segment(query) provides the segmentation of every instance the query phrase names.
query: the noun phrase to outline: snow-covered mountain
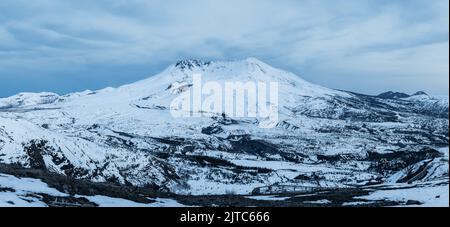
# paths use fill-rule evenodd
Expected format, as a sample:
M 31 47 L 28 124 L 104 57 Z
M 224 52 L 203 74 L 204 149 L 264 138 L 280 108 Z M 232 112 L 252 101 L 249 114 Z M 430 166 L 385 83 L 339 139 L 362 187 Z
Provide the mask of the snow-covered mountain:
M 330 89 L 310 83 L 293 74 L 270 66 L 254 58 L 239 61 L 223 62 L 205 62 L 197 60 L 184 60 L 170 66 L 159 74 L 129 85 L 95 91 L 88 91 L 61 96 L 51 93 L 26 93 L 0 100 L 0 162 L 44 170 L 80 179 L 149 187 L 181 194 L 225 194 L 234 193 L 245 194 L 270 185 L 297 185 L 314 188 L 352 187 L 373 184 L 392 183 L 395 175 L 399 179 L 412 178 L 416 181 L 448 180 L 448 163 L 439 160 L 448 158 L 448 139 L 449 109 L 448 98 L 434 98 L 422 93 L 406 97 L 371 96 Z M 192 89 L 192 77 L 193 73 L 201 73 L 205 82 L 210 81 L 277 81 L 279 85 L 279 121 L 276 127 L 268 129 L 259 127 L 261 118 L 235 118 L 218 113 L 196 118 L 173 118 L 170 113 L 171 101 L 179 95 Z M 438 163 L 429 166 L 439 166 L 439 172 L 418 177 L 406 168 L 418 169 L 422 162 Z

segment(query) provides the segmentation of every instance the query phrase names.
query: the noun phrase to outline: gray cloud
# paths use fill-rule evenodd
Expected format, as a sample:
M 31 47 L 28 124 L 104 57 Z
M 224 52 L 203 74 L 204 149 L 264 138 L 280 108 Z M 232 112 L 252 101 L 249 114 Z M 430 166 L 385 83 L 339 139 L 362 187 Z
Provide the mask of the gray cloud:
M 362 92 L 375 93 L 387 90 L 398 90 L 408 92 L 423 89 L 435 94 L 448 94 L 448 0 L 436 0 L 389 1 L 381 0 L 293 1 L 255 0 L 239 1 L 173 0 L 169 1 L 119 0 L 80 1 L 22 0 L 5 0 L 0 2 L 0 75 L 2 81 L 0 96 L 9 95 L 19 91 L 48 89 L 64 93 L 83 87 L 72 87 L 73 77 L 83 79 L 87 89 L 100 88 L 106 85 L 117 85 L 152 74 L 180 58 L 193 57 L 208 59 L 233 59 L 254 56 L 276 66 L 288 69 L 313 82 L 336 88 Z M 53 80 L 50 86 L 36 87 L 32 80 Z M 76 76 L 77 71 L 91 76 Z

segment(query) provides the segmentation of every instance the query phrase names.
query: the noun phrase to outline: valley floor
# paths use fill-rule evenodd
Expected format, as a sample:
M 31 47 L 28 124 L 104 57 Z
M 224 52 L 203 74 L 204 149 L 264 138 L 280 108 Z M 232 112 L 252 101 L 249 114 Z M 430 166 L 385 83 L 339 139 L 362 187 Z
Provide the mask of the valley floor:
M 156 192 L 149 189 L 137 188 L 131 188 L 127 186 L 109 185 L 105 183 L 98 183 L 75 181 L 59 176 L 37 170 L 26 169 L 0 164 L 0 207 L 9 207 L 45 207 L 49 206 L 54 207 L 80 206 L 87 207 L 173 207 L 196 206 L 231 206 L 244 207 L 249 206 L 282 207 L 289 206 L 293 207 L 352 206 L 410 206 L 449 207 L 449 181 L 448 177 L 424 183 L 404 184 L 389 184 L 319 191 L 307 193 L 293 193 L 270 195 L 203 195 L 193 196 Z

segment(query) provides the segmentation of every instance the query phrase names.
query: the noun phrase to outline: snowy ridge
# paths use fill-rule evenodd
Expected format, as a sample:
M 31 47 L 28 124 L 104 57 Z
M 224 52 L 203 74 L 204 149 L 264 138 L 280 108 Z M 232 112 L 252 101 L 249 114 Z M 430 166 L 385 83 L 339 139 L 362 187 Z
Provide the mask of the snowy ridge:
M 42 93 L 20 93 L 14 96 L 13 96 L 6 98 L 0 98 L 0 109 L 14 108 L 25 107 L 29 107 L 43 104 L 47 104 L 52 103 L 58 100 L 59 97 L 60 96 L 54 93 L 44 92 Z

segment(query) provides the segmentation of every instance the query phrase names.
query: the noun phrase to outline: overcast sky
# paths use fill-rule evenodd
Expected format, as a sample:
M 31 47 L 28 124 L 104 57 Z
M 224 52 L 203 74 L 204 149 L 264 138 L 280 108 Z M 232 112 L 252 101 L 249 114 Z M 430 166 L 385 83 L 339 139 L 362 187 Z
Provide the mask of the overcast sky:
M 312 82 L 333 88 L 373 94 L 389 90 L 395 90 L 409 93 L 421 90 L 437 95 L 447 95 L 449 78 L 449 0 L 331 0 L 327 1 L 277 0 L 114 0 L 76 0 L 0 0 L 0 96 L 7 96 L 26 91 L 53 91 L 61 94 L 88 89 L 96 89 L 128 83 L 154 75 L 179 59 L 196 58 L 207 60 L 241 59 L 248 57 L 255 57 L 271 65 L 291 71 Z

